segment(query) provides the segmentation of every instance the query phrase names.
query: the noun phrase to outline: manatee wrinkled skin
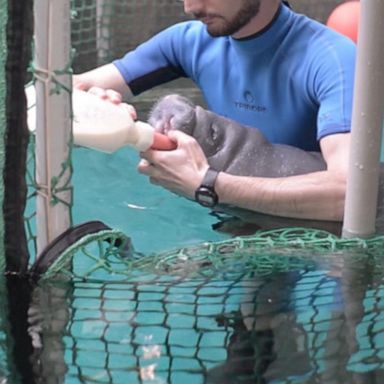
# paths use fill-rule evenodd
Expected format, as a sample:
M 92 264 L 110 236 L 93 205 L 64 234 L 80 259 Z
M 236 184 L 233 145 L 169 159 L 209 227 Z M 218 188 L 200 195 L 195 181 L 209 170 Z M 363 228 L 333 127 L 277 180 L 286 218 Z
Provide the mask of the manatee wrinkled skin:
M 325 170 L 326 165 L 321 154 L 317 152 L 308 152 L 292 146 L 270 143 L 260 131 L 253 127 L 248 127 L 197 106 L 185 97 L 176 94 L 172 94 L 163 97 L 155 104 L 149 116 L 148 121 L 157 131 L 165 133 L 173 129 L 179 130 L 194 137 L 204 151 L 210 166 L 218 171 L 223 171 L 233 175 L 257 177 L 282 177 L 303 174 Z M 259 213 L 230 206 L 219 205 L 218 210 L 238 217 L 247 222 L 257 223 L 260 228 L 267 229 L 285 226 L 301 226 L 322 229 L 337 234 L 341 234 L 341 222 L 336 222 L 286 218 Z M 384 198 L 384 169 L 382 165 L 379 195 L 379 200 L 377 226 L 378 232 L 384 232 L 383 202 Z
M 194 137 L 202 148 L 211 167 L 219 171 L 224 171 L 230 174 L 243 176 L 266 177 L 281 177 L 302 174 L 326 169 L 326 165 L 319 152 L 308 152 L 292 146 L 277 144 L 271 144 L 259 130 L 252 127 L 248 127 L 194 105 L 185 97 L 178 95 L 167 95 L 156 103 L 147 121 L 158 131 L 164 133 L 172 129 L 180 130 Z

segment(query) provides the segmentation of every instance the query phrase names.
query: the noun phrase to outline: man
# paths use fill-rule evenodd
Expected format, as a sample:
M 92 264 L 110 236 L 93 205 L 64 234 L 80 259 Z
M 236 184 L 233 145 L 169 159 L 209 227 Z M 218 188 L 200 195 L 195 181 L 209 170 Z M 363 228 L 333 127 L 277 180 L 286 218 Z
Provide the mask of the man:
M 209 183 L 221 203 L 271 215 L 307 219 L 341 221 L 343 216 L 349 149 L 355 53 L 355 46 L 350 40 L 303 16 L 295 14 L 283 1 L 275 0 L 184 0 L 185 11 L 195 16 L 197 20 L 178 24 L 167 29 L 115 62 L 74 77 L 74 86 L 80 89 L 88 90 L 117 103 L 154 86 L 182 76 L 190 77 L 201 89 L 209 109 L 239 122 L 259 128 L 271 142 L 293 145 L 306 150 L 320 150 L 327 165 L 326 171 L 282 178 L 242 177 L 221 172 L 217 174 L 210 172 L 206 158 L 196 140 L 178 131 L 169 131 L 168 136 L 177 143 L 177 149 L 169 152 L 149 150 L 143 153 L 137 170 L 150 177 L 150 181 L 193 200 L 200 185 Z

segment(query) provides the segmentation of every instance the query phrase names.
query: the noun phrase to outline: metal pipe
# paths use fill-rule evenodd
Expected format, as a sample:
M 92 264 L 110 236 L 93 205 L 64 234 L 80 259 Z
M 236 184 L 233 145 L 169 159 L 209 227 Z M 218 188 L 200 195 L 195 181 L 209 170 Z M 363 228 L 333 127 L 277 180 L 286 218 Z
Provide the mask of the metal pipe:
M 384 13 L 384 0 L 361 0 L 360 21 L 358 39 L 354 99 L 352 120 L 351 149 L 347 186 L 343 230 L 342 237 L 369 237 L 374 235 L 378 193 L 380 162 L 380 152 L 384 111 L 384 52 L 382 40 Z
M 38 192 L 36 200 L 37 254 L 41 252 L 47 245 L 70 226 L 71 217 L 70 213 L 72 195 L 69 183 L 71 176 L 71 168 L 67 166 L 70 153 L 71 137 L 71 78 L 69 69 L 71 45 L 70 40 L 70 0 L 41 0 L 35 2 L 35 46 L 36 112 L 36 181 L 38 188 Z

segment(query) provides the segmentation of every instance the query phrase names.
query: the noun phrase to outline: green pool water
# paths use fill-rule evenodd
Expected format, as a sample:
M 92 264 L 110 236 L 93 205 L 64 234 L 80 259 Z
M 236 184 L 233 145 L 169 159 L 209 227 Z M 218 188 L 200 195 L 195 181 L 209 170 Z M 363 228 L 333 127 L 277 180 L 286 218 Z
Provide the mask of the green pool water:
M 100 220 L 114 228 L 120 229 L 131 237 L 135 248 L 145 253 L 180 247 L 193 243 L 222 240 L 228 236 L 211 229 L 212 224 L 218 221 L 215 217 L 211 216 L 208 210 L 196 204 L 149 183 L 147 177 L 139 174 L 136 169 L 139 159 L 139 155 L 134 149 L 124 148 L 112 154 L 106 154 L 86 149 L 78 148 L 74 152 L 74 173 L 73 177 L 74 193 L 73 219 L 76 224 L 91 220 Z
M 159 271 L 153 266 L 121 275 L 115 275 L 102 268 L 91 274 L 88 280 L 59 278 L 33 284 L 22 279 L 4 278 L 0 279 L 0 383 L 103 383 L 188 384 L 285 383 L 376 384 L 384 382 L 384 307 L 383 303 L 384 253 L 361 249 L 337 250 L 322 252 L 278 248 L 251 252 L 248 257 L 230 260 L 213 266 L 213 259 L 194 265 L 180 257 L 177 268 Z M 136 250 L 148 255 L 210 241 L 222 241 L 230 237 L 211 228 L 218 220 L 203 208 L 150 184 L 135 171 L 139 156 L 133 149 L 124 149 L 112 155 L 76 148 L 74 152 L 74 198 L 73 219 L 75 224 L 91 220 L 100 220 L 130 236 Z M 73 260 L 73 269 L 91 268 L 93 261 L 80 256 Z M 124 269 L 126 265 L 117 261 L 117 268 Z M 98 244 L 94 244 L 94 253 L 100 252 Z
M 264 259 L 264 267 L 255 272 L 245 263 L 228 263 L 222 269 L 207 273 L 191 272 L 183 273 L 158 273 L 154 270 L 143 270 L 118 280 L 101 271 L 86 281 L 44 281 L 29 290 L 8 282 L 8 300 L 2 283 L 0 327 L 0 376 L 4 383 L 35 382 L 74 383 L 221 383 L 382 383 L 384 359 L 383 264 L 363 252 L 336 252 L 325 255 L 299 252 L 264 251 L 251 257 Z M 271 265 L 284 262 L 287 257 L 292 261 L 288 267 L 278 270 Z M 16 317 L 18 322 L 9 322 Z

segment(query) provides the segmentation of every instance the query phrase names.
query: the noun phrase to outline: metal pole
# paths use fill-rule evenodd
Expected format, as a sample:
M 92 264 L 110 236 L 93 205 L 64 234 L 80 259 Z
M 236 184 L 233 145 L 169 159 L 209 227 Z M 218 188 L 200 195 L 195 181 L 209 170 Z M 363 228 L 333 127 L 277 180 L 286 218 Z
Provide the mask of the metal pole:
M 38 188 L 38 192 L 36 200 L 37 255 L 54 239 L 70 226 L 70 207 L 72 195 L 70 190 L 69 181 L 72 175 L 68 166 L 71 137 L 71 78 L 69 70 L 71 44 L 70 37 L 70 0 L 40 0 L 35 2 L 35 38 L 36 118 L 36 181 Z
M 375 234 L 375 224 L 377 205 L 379 178 L 379 167 L 382 127 L 384 112 L 384 48 L 382 40 L 384 22 L 384 0 L 361 0 L 360 21 L 358 38 L 357 57 L 351 139 L 351 150 L 347 185 L 343 233 L 343 237 L 368 237 Z

